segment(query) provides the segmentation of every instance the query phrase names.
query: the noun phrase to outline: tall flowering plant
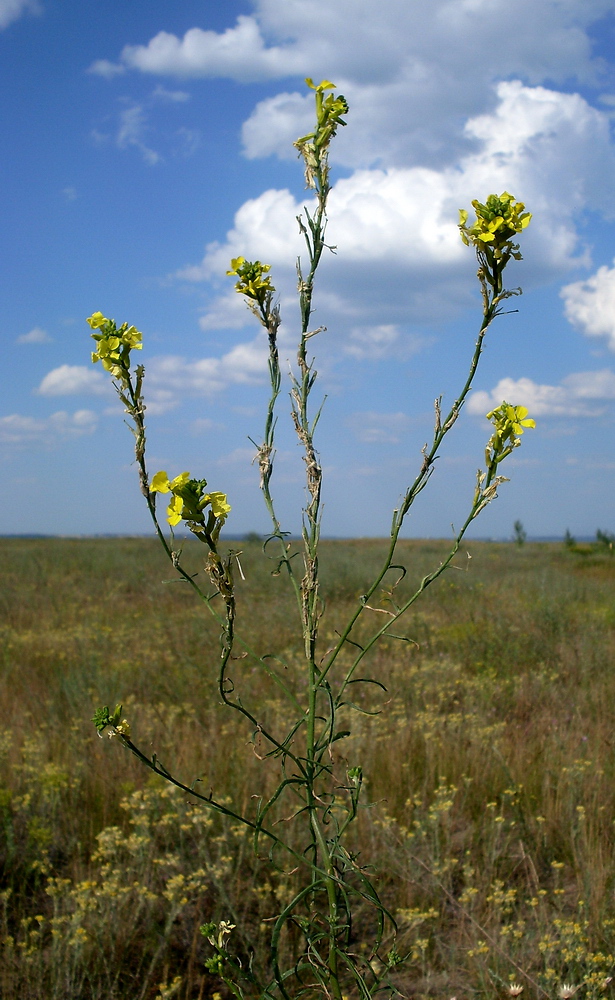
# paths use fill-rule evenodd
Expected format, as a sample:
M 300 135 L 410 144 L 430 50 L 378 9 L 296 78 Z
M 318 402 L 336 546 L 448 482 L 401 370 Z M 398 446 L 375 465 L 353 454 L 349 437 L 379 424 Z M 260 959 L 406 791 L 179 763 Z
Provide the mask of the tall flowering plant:
M 271 521 L 270 543 L 278 545 L 279 569 L 284 569 L 296 601 L 304 668 L 300 675 L 290 676 L 270 652 L 253 649 L 236 630 L 239 610 L 233 576 L 234 552 L 219 543 L 231 507 L 225 494 L 183 471 L 171 479 L 165 470 L 150 476 L 145 463 L 144 366 L 131 367 L 131 350 L 141 349 L 141 333 L 95 312 L 88 320 L 97 347 L 91 358 L 108 370 L 131 422 L 142 492 L 161 543 L 177 574 L 194 590 L 221 627 L 218 691 L 222 702 L 242 719 L 238 741 L 250 734 L 267 748 L 259 756 L 278 762 L 279 782 L 271 795 L 255 794 L 247 808 L 185 783 L 140 745 L 120 707 L 98 709 L 93 720 L 99 733 L 115 737 L 149 769 L 200 801 L 204 808 L 231 818 L 252 832 L 255 852 L 267 843 L 272 868 L 295 875 L 294 888 L 269 926 L 269 966 L 259 970 L 234 942 L 242 932 L 227 920 L 201 927 L 212 951 L 206 965 L 236 997 L 263 1000 L 357 996 L 367 998 L 395 993 L 396 972 L 408 958 L 396 943 L 396 922 L 378 895 L 372 860 L 353 855 L 351 829 L 361 807 L 363 770 L 344 745 L 351 735 L 347 716 L 356 705 L 349 697 L 351 685 L 375 683 L 358 671 L 368 653 L 383 636 L 408 641 L 391 629 L 451 563 L 471 522 L 493 501 L 502 482 L 501 464 L 520 443 L 524 429 L 535 426 L 524 407 L 504 402 L 487 415 L 494 426 L 466 517 L 445 559 L 423 578 L 412 596 L 398 597 L 397 585 L 387 587 L 379 604 L 378 592 L 392 567 L 400 580 L 407 571 L 395 561 L 400 532 L 414 501 L 427 485 L 444 440 L 455 425 L 471 389 L 487 331 L 514 292 L 504 289 L 503 273 L 510 262 L 521 258 L 517 240 L 532 218 L 508 192 L 473 202 L 476 218 L 470 225 L 468 211 L 460 211 L 460 237 L 475 250 L 484 311 L 467 376 L 449 410 L 443 413 L 441 397 L 436 400 L 433 439 L 424 447 L 419 471 L 393 512 L 390 534 L 378 573 L 329 648 L 323 648 L 320 632 L 324 612 L 319 592 L 322 467 L 314 439 L 321 406 L 311 406 L 317 375 L 307 342 L 324 330 L 311 328 L 316 273 L 324 250 L 330 188 L 329 147 L 349 108 L 329 80 L 306 80 L 315 97 L 316 122 L 313 131 L 295 142 L 315 204 L 298 219 L 306 250 L 305 260 L 297 263 L 300 322 L 296 364 L 290 375 L 291 418 L 305 461 L 307 500 L 303 513 L 302 564 L 299 569 L 276 511 L 272 487 L 275 452 L 276 409 L 282 385 L 277 339 L 281 315 L 268 264 L 234 257 L 227 273 L 237 279 L 235 287 L 268 334 L 270 395 L 257 457 L 262 492 Z M 264 708 L 243 698 L 233 661 L 239 654 L 275 683 L 286 701 L 291 724 L 283 728 L 284 712 L 271 721 Z M 182 524 L 205 546 L 207 574 L 214 590 L 205 590 L 185 566 L 172 529 Z M 358 908 L 372 912 L 372 940 L 359 952 L 352 945 L 353 916 Z M 284 965 L 283 935 L 291 929 L 297 943 L 293 957 Z M 156 503 L 159 493 L 167 497 L 168 536 L 159 521 Z

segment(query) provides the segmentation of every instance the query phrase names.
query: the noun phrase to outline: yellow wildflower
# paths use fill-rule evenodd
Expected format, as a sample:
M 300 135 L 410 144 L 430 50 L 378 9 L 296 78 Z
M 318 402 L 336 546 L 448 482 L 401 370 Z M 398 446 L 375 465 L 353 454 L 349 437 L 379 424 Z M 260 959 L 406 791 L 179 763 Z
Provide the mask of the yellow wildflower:
M 226 494 L 219 492 L 212 492 L 203 497 L 203 501 L 209 503 L 214 514 L 218 518 L 226 518 L 232 507 L 228 504 Z
M 103 314 L 99 311 L 93 313 L 91 317 L 87 318 L 86 322 L 90 325 L 91 329 L 98 329 L 105 323 L 109 321 L 103 316 Z
M 272 265 L 262 264 L 259 260 L 252 262 L 246 261 L 244 257 L 240 256 L 231 260 L 231 269 L 227 270 L 227 275 L 236 275 L 239 279 L 235 285 L 235 290 L 262 305 L 266 303 L 268 297 L 270 298 L 275 291 L 268 274 Z
M 167 511 L 167 522 L 173 527 L 181 521 L 184 503 L 181 497 L 174 495 L 169 504 Z
M 516 235 L 522 232 L 529 224 L 532 217 L 531 213 L 524 211 L 525 207 L 524 203 L 515 201 L 512 195 L 505 191 L 499 196 L 492 194 L 488 196 L 485 205 L 474 199 L 472 204 L 476 214 L 476 220 L 472 226 L 467 227 L 468 211 L 459 209 L 459 227 L 462 240 L 467 246 L 471 243 L 478 247 L 490 244 L 497 252 Z

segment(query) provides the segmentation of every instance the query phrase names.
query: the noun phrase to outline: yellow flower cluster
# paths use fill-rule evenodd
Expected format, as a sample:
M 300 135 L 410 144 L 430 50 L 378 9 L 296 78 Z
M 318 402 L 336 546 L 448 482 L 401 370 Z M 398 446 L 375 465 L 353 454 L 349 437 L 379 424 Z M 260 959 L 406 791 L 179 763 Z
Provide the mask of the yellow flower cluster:
M 318 85 L 314 84 L 312 78 L 308 77 L 305 81 L 310 89 L 315 91 L 317 126 L 314 132 L 300 138 L 293 144 L 303 152 L 302 147 L 311 141 L 314 147 L 322 149 L 329 145 L 331 139 L 335 134 L 339 125 L 345 126 L 346 122 L 342 119 L 342 115 L 348 113 L 349 108 L 346 99 L 341 95 L 328 94 L 324 99 L 324 93 L 328 90 L 335 90 L 335 84 L 328 80 L 322 80 Z
M 495 429 L 486 447 L 486 461 L 489 468 L 498 464 L 520 444 L 520 437 L 524 432 L 524 428 L 532 428 L 536 427 L 535 420 L 527 417 L 528 409 L 522 406 L 513 406 L 504 401 L 501 405 L 488 413 L 486 418 L 493 422 Z
M 91 333 L 97 344 L 97 349 L 92 354 L 92 363 L 100 361 L 105 369 L 110 372 L 112 376 L 124 380 L 129 367 L 129 356 L 132 349 L 142 350 L 142 334 L 134 326 L 130 326 L 126 323 L 117 328 L 114 320 L 106 318 L 101 312 L 96 312 L 86 320 L 92 329 L 100 333 Z
M 459 227 L 462 240 L 467 245 L 473 245 L 484 250 L 486 244 L 492 249 L 496 258 L 500 257 L 505 243 L 512 250 L 511 240 L 528 226 L 532 217 L 531 213 L 525 211 L 525 204 L 516 202 L 511 194 L 505 191 L 500 196 L 493 194 L 489 195 L 485 204 L 473 199 L 472 204 L 476 214 L 476 220 L 472 226 L 467 226 L 468 212 L 463 209 L 459 209 Z
M 322 80 L 317 84 L 308 76 L 305 81 L 310 89 L 315 91 L 316 105 L 316 127 L 314 131 L 300 137 L 293 145 L 297 148 L 305 163 L 305 182 L 307 187 L 316 190 L 316 180 L 318 176 L 320 191 L 328 187 L 328 152 L 329 144 L 337 131 L 338 126 L 347 124 L 342 117 L 348 112 L 348 103 L 342 95 L 329 94 L 325 97 L 325 91 L 334 89 L 336 85 L 329 80 Z
M 170 481 L 166 471 L 159 471 L 153 478 L 150 485 L 150 493 L 171 493 L 172 497 L 167 510 L 167 521 L 172 526 L 177 525 L 181 520 L 185 520 L 191 530 L 197 533 L 206 531 L 209 535 L 223 524 L 231 508 L 227 501 L 227 495 L 221 492 L 205 492 L 206 481 L 191 479 L 189 472 L 184 472 Z M 209 507 L 209 520 L 205 522 L 205 510 Z
M 335 135 L 338 127 L 347 125 L 342 117 L 349 109 L 346 99 L 341 95 L 330 94 L 324 97 L 326 90 L 334 90 L 335 86 L 330 80 L 322 80 L 317 86 L 309 76 L 306 81 L 309 88 L 315 91 L 316 116 L 317 122 L 313 132 L 299 138 L 293 144 L 304 159 L 306 168 L 305 173 L 306 183 L 309 188 L 315 188 L 315 175 L 319 168 L 322 172 L 323 178 L 326 182 L 327 166 L 327 150 L 331 140 Z
M 259 260 L 252 262 L 246 261 L 244 257 L 240 256 L 231 260 L 231 269 L 227 271 L 227 275 L 236 275 L 239 279 L 235 285 L 235 290 L 260 304 L 264 305 L 268 297 L 274 293 L 275 289 L 268 274 L 271 266 L 267 264 L 262 264 Z

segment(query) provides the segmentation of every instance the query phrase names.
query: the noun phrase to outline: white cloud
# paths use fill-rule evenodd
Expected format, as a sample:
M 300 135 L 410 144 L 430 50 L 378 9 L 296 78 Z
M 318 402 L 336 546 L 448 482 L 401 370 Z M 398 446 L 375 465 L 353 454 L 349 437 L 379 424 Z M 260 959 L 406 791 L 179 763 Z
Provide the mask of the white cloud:
M 98 59 L 91 64 L 87 71 L 93 74 L 101 76 L 107 79 L 112 79 L 119 75 L 123 75 L 126 71 L 126 67 L 120 64 L 114 63 L 105 59 Z
M 68 186 L 62 189 L 62 193 L 65 199 L 68 203 L 75 201 L 77 199 L 78 195 L 76 188 L 73 186 Z
M 147 407 L 149 415 L 158 415 L 173 410 L 185 396 L 212 396 L 224 390 L 230 385 L 238 386 L 262 383 L 267 375 L 268 349 L 265 334 L 259 334 L 254 340 L 237 344 L 220 358 L 210 357 L 198 359 L 188 359 L 177 356 L 160 356 L 152 358 L 148 363 L 147 372 L 148 392 Z
M 138 149 L 146 163 L 153 166 L 160 161 L 160 155 L 154 150 L 147 146 L 144 140 L 148 130 L 147 118 L 141 105 L 133 105 L 122 112 L 120 116 L 120 125 L 116 137 L 116 143 L 119 148 L 124 149 L 131 147 Z
M 609 369 L 604 369 L 599 371 L 590 372 L 574 373 L 564 378 L 563 383 L 577 399 L 615 399 L 615 373 Z
M 372 358 L 415 348 L 407 325 L 446 321 L 472 301 L 473 256 L 458 240 L 457 209 L 492 191 L 511 190 L 535 215 L 523 241 L 524 263 L 511 265 L 509 283 L 528 287 L 561 277 L 571 266 L 589 260 L 576 231 L 577 218 L 587 207 L 605 213 L 615 202 L 615 155 L 610 136 L 609 110 L 599 111 L 577 94 L 554 89 L 559 84 L 597 84 L 603 66 L 592 54 L 591 30 L 600 18 L 615 11 L 615 0 L 491 0 L 431 0 L 430 4 L 400 4 L 398 0 L 337 0 L 253 0 L 254 11 L 221 33 L 194 27 L 181 37 L 162 31 L 145 44 L 125 46 L 118 65 L 147 74 L 186 79 L 225 77 L 239 82 L 290 80 L 280 92 L 259 102 L 242 128 L 246 156 L 295 156 L 291 141 L 312 122 L 312 97 L 298 81 L 306 75 L 332 77 L 350 102 L 349 128 L 339 130 L 332 156 L 353 173 L 336 181 L 330 196 L 328 238 L 340 248 L 339 258 L 324 257 L 317 294 L 318 315 L 334 329 L 340 350 L 357 358 Z M 241 205 L 225 241 L 207 245 L 203 260 L 177 273 L 184 280 L 222 282 L 231 257 L 239 255 L 269 261 L 284 311 L 295 289 L 294 259 L 305 251 L 295 220 L 309 194 L 298 200 L 287 190 L 269 190 Z M 191 391 L 213 391 L 232 380 L 225 359 L 208 358 L 194 370 L 182 359 L 172 359 L 178 381 L 192 386 Z M 240 329 L 250 320 L 239 297 L 230 288 L 215 298 L 199 323 L 203 329 Z M 134 107 L 124 142 L 146 150 L 144 109 Z M 185 92 L 155 88 L 159 96 Z
M 48 343 L 53 340 L 43 328 L 37 326 L 31 329 L 29 332 L 19 335 L 16 339 L 16 344 L 35 344 Z
M 528 408 L 530 416 L 597 417 L 604 413 L 604 406 L 591 405 L 588 401 L 602 402 L 615 399 L 615 373 L 609 369 L 598 371 L 574 373 L 564 378 L 559 385 L 538 384 L 529 378 L 514 379 L 508 378 L 501 379 L 491 392 L 481 391 L 473 392 L 468 401 L 467 408 L 469 413 L 482 416 L 505 400 L 513 405 L 522 405 Z
M 275 46 L 267 48 L 257 23 L 253 17 L 241 15 L 237 19 L 236 25 L 220 34 L 198 28 L 189 29 L 181 40 L 174 35 L 161 31 L 146 45 L 125 46 L 121 56 L 124 65 L 149 73 L 182 77 L 209 77 L 224 76 L 243 82 L 272 78 L 301 72 L 301 55 L 294 55 L 292 48 Z
M 190 95 L 188 92 L 179 90 L 170 90 L 159 84 L 152 93 L 152 97 L 167 103 L 181 103 L 186 102 L 190 99 Z
M 565 313 L 568 320 L 588 336 L 606 337 L 609 348 L 615 352 L 615 269 L 602 266 L 594 275 L 583 281 L 575 282 L 564 287 L 561 291 L 565 304 Z
M 297 203 L 289 191 L 269 189 L 256 198 L 246 201 L 235 214 L 234 227 L 227 235 L 226 244 L 213 243 L 209 245 L 204 259 L 199 267 L 185 270 L 180 275 L 194 280 L 200 280 L 223 276 L 228 268 L 231 257 L 242 255 L 249 259 L 259 258 L 264 261 L 287 267 L 294 268 L 294 261 L 304 245 L 298 231 L 296 217 L 302 206 Z
M 350 329 L 348 340 L 345 346 L 346 353 L 356 358 L 361 359 L 369 358 L 374 359 L 391 355 L 400 340 L 400 331 L 398 326 L 394 324 L 381 324 L 374 326 L 355 326 Z
M 251 159 L 269 155 L 274 152 L 283 159 L 296 159 L 297 151 L 293 147 L 293 143 L 298 136 L 308 134 L 312 129 L 314 113 L 314 103 L 312 94 L 289 93 L 283 92 L 258 103 L 254 111 L 242 127 L 242 138 L 245 155 Z
M 340 0 L 333 6 L 326 0 L 254 0 L 254 14 L 239 16 L 235 25 L 220 33 L 193 27 L 182 38 L 162 31 L 146 44 L 125 46 L 121 56 L 122 66 L 150 74 L 189 78 L 225 77 L 242 82 L 277 79 L 332 76 L 351 104 L 353 128 L 341 133 L 335 156 L 351 166 L 434 164 L 449 162 L 468 149 L 468 140 L 460 132 L 459 123 L 494 107 L 489 95 L 493 81 L 518 77 L 530 84 L 571 81 L 595 82 L 600 71 L 600 61 L 593 59 L 588 27 L 615 8 L 614 0 L 516 0 L 514 5 L 505 0 L 431 0 L 430 4 L 402 3 L 397 0 Z M 290 92 L 260 102 L 244 132 L 247 155 L 288 154 L 288 142 L 301 133 L 306 103 L 300 95 Z M 266 128 L 258 134 L 255 126 L 266 123 Z
M 0 418 L 0 442 L 8 444 L 20 444 L 37 443 L 52 444 L 58 440 L 92 433 L 97 425 L 96 415 L 91 411 L 85 409 L 77 411 L 71 415 L 64 411 L 59 411 L 44 419 L 40 419 L 14 414 Z
M 372 326 L 363 325 L 351 326 L 342 345 L 343 353 L 359 360 L 376 360 L 395 357 L 399 359 L 408 359 L 423 349 L 429 342 L 429 338 L 405 331 L 397 324 L 377 324 Z
M 42 11 L 41 5 L 35 0 L 0 0 L 0 29 L 6 28 L 25 13 L 38 14 Z
M 100 371 L 84 366 L 75 366 L 64 364 L 50 371 L 42 380 L 37 390 L 37 394 L 45 396 L 76 395 L 80 394 L 95 395 L 109 395 L 111 390 L 110 384 Z
M 371 411 L 353 413 L 346 421 L 346 425 L 352 429 L 358 441 L 368 444 L 395 444 L 399 442 L 404 431 L 409 426 L 409 418 L 403 412 L 389 413 L 379 413 Z
M 515 0 L 431 0 L 430 4 L 400 4 L 398 0 L 338 0 L 253 0 L 254 11 L 221 33 L 194 27 L 181 38 L 162 31 L 146 44 L 125 46 L 120 65 L 145 73 L 178 78 L 222 77 L 245 81 L 330 76 L 350 101 L 349 129 L 340 129 L 331 155 L 354 172 L 334 185 L 330 200 L 330 239 L 340 247 L 340 257 L 322 268 L 318 300 L 332 307 L 331 319 L 350 325 L 388 326 L 448 319 L 470 300 L 471 255 L 460 245 L 456 224 L 458 207 L 494 191 L 511 190 L 535 215 L 523 242 L 528 265 L 518 265 L 512 282 L 528 286 L 561 277 L 572 264 L 589 260 L 575 229 L 578 216 L 586 207 L 605 213 L 615 202 L 615 154 L 610 140 L 609 112 L 597 110 L 577 94 L 553 90 L 553 83 L 596 83 L 602 64 L 593 58 L 589 28 L 615 8 L 615 0 Z M 209 244 L 202 263 L 182 269 L 186 280 L 221 280 L 230 257 L 240 254 L 270 261 L 277 270 L 276 286 L 284 297 L 292 294 L 294 257 L 304 251 L 294 218 L 303 206 L 288 191 L 270 190 L 242 205 L 224 244 Z M 292 140 L 311 123 L 313 97 L 289 88 L 259 102 L 242 128 L 246 156 L 293 156 Z M 124 143 L 138 146 L 146 157 L 158 156 L 145 145 L 143 108 L 128 109 Z M 241 325 L 237 308 L 227 311 L 230 296 L 223 295 L 201 321 L 204 328 Z
M 320 282 L 319 302 L 327 304 L 330 317 L 351 326 L 387 326 L 412 322 L 437 322 L 449 318 L 471 300 L 471 275 L 475 267 L 472 255 L 461 243 L 457 227 L 457 209 L 492 191 L 510 190 L 534 212 L 532 224 L 523 237 L 523 251 L 529 265 L 511 265 L 511 283 L 537 284 L 557 277 L 585 257 L 577 257 L 576 215 L 589 204 L 611 187 L 615 197 L 615 155 L 610 144 L 608 118 L 578 96 L 508 81 L 496 86 L 497 105 L 492 113 L 468 120 L 464 130 L 476 148 L 453 166 L 358 170 L 335 183 L 330 194 L 328 238 L 340 248 L 340 257 L 324 259 Z M 209 244 L 202 262 L 179 273 L 188 280 L 222 279 L 231 257 L 242 255 L 272 263 L 275 287 L 288 296 L 295 286 L 294 260 L 305 251 L 295 220 L 304 205 L 287 190 L 269 190 L 241 205 L 225 243 Z M 230 302 L 228 292 L 202 321 L 204 327 L 215 327 Z M 240 324 L 237 305 L 229 311 L 225 326 Z
M 126 46 L 121 56 L 125 64 L 149 73 L 202 77 L 223 76 L 240 81 L 276 78 L 310 72 L 315 76 L 324 76 L 334 65 L 338 72 L 351 79 L 366 75 L 385 83 L 408 71 L 418 77 L 445 49 L 451 64 L 449 72 L 462 84 L 470 66 L 483 65 L 487 71 L 497 69 L 503 76 L 523 70 L 530 76 L 548 75 L 555 79 L 567 79 L 573 66 L 584 79 L 594 75 L 589 40 L 584 29 L 614 7 L 608 0 L 569 0 L 564 4 L 549 0 L 537 5 L 529 0 L 518 0 L 513 9 L 505 0 L 433 0 L 429 5 L 399 4 L 398 0 L 382 0 L 376 5 L 369 0 L 339 0 L 334 6 L 323 0 L 255 0 L 255 15 L 238 17 L 235 26 L 221 33 L 195 28 L 188 30 L 182 39 L 162 31 L 146 45 Z
M 207 311 L 205 315 L 200 318 L 199 323 L 202 330 L 243 329 L 249 322 L 252 315 L 243 299 L 232 287 L 228 292 L 217 297 Z M 203 281 L 203 271 L 201 265 L 195 267 L 190 267 L 178 272 L 177 276 L 192 281 Z

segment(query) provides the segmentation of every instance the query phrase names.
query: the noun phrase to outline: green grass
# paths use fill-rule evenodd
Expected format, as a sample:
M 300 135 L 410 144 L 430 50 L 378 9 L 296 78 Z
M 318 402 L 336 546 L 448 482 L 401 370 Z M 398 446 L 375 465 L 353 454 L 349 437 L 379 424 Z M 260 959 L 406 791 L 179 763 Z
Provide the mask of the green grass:
M 615 703 L 615 559 L 593 547 L 468 543 L 467 550 L 401 622 L 409 642 L 387 639 L 369 659 L 368 671 L 388 688 L 365 687 L 360 705 L 377 715 L 352 714 L 353 736 L 337 751 L 367 774 L 367 800 L 357 831 L 356 850 L 379 871 L 379 890 L 400 924 L 399 950 L 411 954 L 398 985 L 413 996 L 505 995 L 510 978 L 525 985 L 526 994 L 555 996 L 562 982 L 584 983 L 583 996 L 602 996 L 615 959 L 615 775 L 612 707 Z M 197 929 L 205 919 L 232 919 L 236 949 L 266 965 L 267 921 L 288 893 L 290 876 L 270 872 L 266 860 L 254 859 L 244 833 L 223 823 L 146 773 L 115 741 L 98 739 L 90 720 L 95 706 L 121 701 L 139 742 L 185 780 L 249 807 L 252 796 L 272 786 L 272 765 L 258 760 L 248 731 L 219 704 L 215 686 L 219 643 L 214 621 L 172 573 L 154 540 L 4 539 L 0 541 L 2 668 L 0 676 L 0 911 L 0 997 L 30 1000 L 195 998 L 225 993 L 203 967 L 207 946 Z M 288 584 L 252 541 L 243 545 L 239 630 L 260 653 L 279 653 L 292 673 L 300 665 L 301 641 Z M 384 544 L 370 540 L 322 543 L 323 653 L 374 573 Z M 404 592 L 445 555 L 443 542 L 403 542 L 400 560 L 409 568 Z M 259 699 L 270 717 L 281 711 L 276 694 L 246 661 L 237 660 L 233 678 L 246 701 Z M 354 946 L 360 951 L 367 930 L 358 914 Z M 196 545 L 186 544 L 194 573 L 200 570 Z M 381 616 L 366 611 L 364 629 Z

